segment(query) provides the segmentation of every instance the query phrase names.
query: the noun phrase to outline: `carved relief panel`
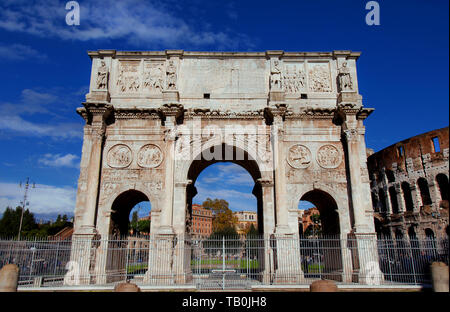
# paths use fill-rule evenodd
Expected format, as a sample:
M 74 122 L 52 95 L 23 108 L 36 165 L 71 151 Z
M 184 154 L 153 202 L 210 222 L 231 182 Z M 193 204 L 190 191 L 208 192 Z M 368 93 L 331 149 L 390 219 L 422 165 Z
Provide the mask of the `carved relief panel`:
M 107 156 L 107 165 L 113 168 L 123 168 L 127 167 L 131 164 L 132 160 L 132 154 L 131 150 L 127 145 L 123 144 L 117 144 L 115 145 L 109 149 Z
M 160 165 L 163 159 L 163 154 L 161 150 L 157 145 L 151 144 L 147 144 L 147 145 L 142 146 L 137 155 L 137 163 L 140 167 L 147 168 L 152 168 L 156 167 Z
M 142 84 L 143 92 L 157 93 L 157 94 L 161 93 L 164 89 L 164 63 L 160 61 L 144 61 L 143 68 L 143 75 Z
M 328 145 L 323 145 L 319 148 L 317 152 L 316 159 L 319 165 L 323 168 L 337 168 L 340 164 L 342 160 L 342 156 L 338 149 L 333 145 L 327 144 Z
M 285 63 L 283 75 L 283 83 L 284 89 L 286 94 L 295 94 L 303 92 L 306 90 L 306 76 L 303 63 L 297 64 L 293 63 L 289 64 L 290 63 Z
M 309 86 L 310 91 L 315 92 L 331 92 L 332 90 L 330 72 L 329 63 L 308 63 L 308 68 L 309 70 L 308 74 Z
M 288 153 L 287 160 L 289 164 L 290 165 L 294 168 L 308 168 L 311 163 L 311 153 L 309 149 L 305 146 L 300 144 L 297 144 L 290 147 Z
M 120 60 L 118 66 L 118 70 L 116 82 L 117 87 L 119 92 L 124 93 L 135 93 L 139 91 L 141 87 L 141 79 L 139 70 L 140 60 Z

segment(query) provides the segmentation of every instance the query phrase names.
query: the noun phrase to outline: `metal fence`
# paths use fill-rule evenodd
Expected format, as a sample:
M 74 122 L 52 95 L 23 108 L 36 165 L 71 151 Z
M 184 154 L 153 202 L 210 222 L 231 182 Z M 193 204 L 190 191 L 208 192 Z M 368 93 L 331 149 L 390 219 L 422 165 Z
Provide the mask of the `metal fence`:
M 0 240 L 0 267 L 10 262 L 19 266 L 19 287 L 39 287 L 73 285 L 111 285 L 123 281 L 131 281 L 139 285 L 194 285 L 199 289 L 246 289 L 256 285 L 309 285 L 313 280 L 330 279 L 342 284 L 394 285 L 420 285 L 432 283 L 429 269 L 431 262 L 438 261 L 448 263 L 448 240 L 425 239 L 405 240 L 385 238 L 326 237 L 308 238 L 293 236 L 243 236 L 225 237 L 219 236 L 203 237 L 177 236 L 164 237 L 154 236 L 84 240 L 77 239 L 61 241 L 56 240 Z

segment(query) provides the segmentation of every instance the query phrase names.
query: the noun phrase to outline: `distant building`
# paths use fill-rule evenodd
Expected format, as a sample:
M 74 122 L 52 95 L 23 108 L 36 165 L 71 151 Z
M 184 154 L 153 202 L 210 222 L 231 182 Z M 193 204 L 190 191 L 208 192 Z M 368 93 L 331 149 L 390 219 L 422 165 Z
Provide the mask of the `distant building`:
M 238 221 L 237 225 L 236 226 L 236 230 L 238 234 L 244 234 L 251 228 L 252 223 L 256 230 L 258 228 L 257 217 L 257 213 L 252 211 L 240 211 L 238 212 L 234 212 L 233 215 L 237 217 Z
M 449 127 L 431 131 L 403 140 L 372 154 L 368 158 L 368 168 L 370 180 L 375 227 L 377 232 L 382 235 L 399 238 L 410 237 L 446 238 L 448 234 L 449 196 Z
M 312 219 L 312 215 L 320 215 L 318 208 L 314 207 L 313 207 L 306 210 L 299 210 L 299 234 L 303 234 L 309 226 L 314 225 L 314 223 Z
M 67 226 L 54 235 L 50 236 L 49 237 L 50 240 L 71 240 L 74 230 L 72 226 Z
M 145 216 L 138 219 L 139 221 L 143 220 L 143 221 L 147 220 L 151 221 L 151 211 L 148 216 Z
M 191 234 L 207 235 L 211 235 L 212 231 L 212 222 L 213 218 L 212 211 L 209 209 L 204 208 L 198 204 L 193 204 L 192 207 L 191 230 Z

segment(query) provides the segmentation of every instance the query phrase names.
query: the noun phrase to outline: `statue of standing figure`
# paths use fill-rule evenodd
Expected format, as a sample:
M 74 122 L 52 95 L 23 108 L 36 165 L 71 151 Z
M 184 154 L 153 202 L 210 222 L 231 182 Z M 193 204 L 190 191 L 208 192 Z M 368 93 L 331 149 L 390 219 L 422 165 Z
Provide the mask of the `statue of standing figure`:
M 281 72 L 280 65 L 278 60 L 274 60 L 273 64 L 272 64 L 270 80 L 270 85 L 271 89 L 281 90 Z
M 353 90 L 352 80 L 351 77 L 349 68 L 347 66 L 347 62 L 344 62 L 341 68 L 339 68 L 338 73 L 340 90 L 342 91 Z
M 97 89 L 106 89 L 107 87 L 107 83 L 108 69 L 106 65 L 105 61 L 101 60 L 101 65 L 98 69 L 97 74 L 97 79 L 96 84 Z
M 167 89 L 170 90 L 176 90 L 176 83 L 177 77 L 176 72 L 176 68 L 172 60 L 171 61 L 170 59 L 169 64 L 166 70 L 167 76 Z

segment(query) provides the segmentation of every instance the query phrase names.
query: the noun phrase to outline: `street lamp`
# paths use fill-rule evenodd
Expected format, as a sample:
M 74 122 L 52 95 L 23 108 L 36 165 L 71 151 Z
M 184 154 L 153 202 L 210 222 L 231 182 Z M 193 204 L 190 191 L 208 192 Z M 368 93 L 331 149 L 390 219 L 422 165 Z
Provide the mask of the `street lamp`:
M 22 202 L 20 202 L 21 206 L 21 216 L 20 220 L 18 236 L 18 240 L 20 240 L 21 232 L 22 228 L 23 218 L 25 207 L 25 206 L 29 206 L 29 202 L 26 201 L 27 197 L 27 193 L 30 185 L 29 182 L 29 178 L 28 176 L 25 185 L 24 197 Z M 32 188 L 35 188 L 35 183 L 33 183 Z M 22 183 L 20 183 L 20 187 L 22 187 Z

